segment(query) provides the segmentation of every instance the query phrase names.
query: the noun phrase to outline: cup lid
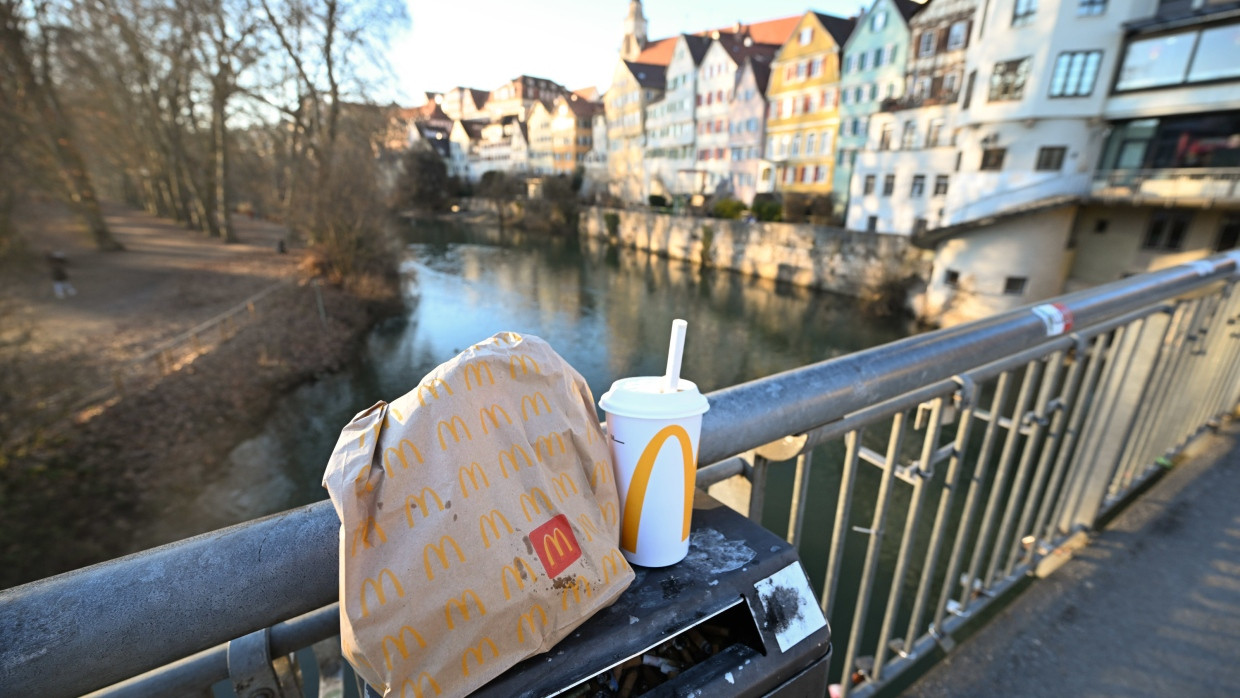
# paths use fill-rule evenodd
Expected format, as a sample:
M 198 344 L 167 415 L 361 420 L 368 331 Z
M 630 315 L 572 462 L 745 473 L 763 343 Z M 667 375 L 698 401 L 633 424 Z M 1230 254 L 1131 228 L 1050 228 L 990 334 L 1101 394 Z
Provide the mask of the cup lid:
M 600 397 L 599 404 L 607 413 L 625 417 L 659 419 L 671 419 L 699 415 L 709 410 L 709 402 L 699 391 L 695 383 L 682 378 L 678 381 L 676 393 L 662 392 L 664 376 L 644 376 L 620 379 L 614 382 L 609 390 Z

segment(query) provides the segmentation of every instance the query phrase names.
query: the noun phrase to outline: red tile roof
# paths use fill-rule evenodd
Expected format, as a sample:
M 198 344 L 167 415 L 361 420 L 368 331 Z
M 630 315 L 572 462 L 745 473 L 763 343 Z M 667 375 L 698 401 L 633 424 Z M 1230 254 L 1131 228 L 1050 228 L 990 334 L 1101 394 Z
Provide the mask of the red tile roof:
M 803 14 L 740 25 L 741 32 L 747 32 L 755 44 L 767 44 L 782 45 L 791 37 Z M 678 35 L 648 43 L 646 47 L 637 57 L 634 62 L 655 65 L 668 65 L 671 60 Z M 738 25 L 696 32 L 692 35 L 703 37 L 710 37 L 715 33 L 734 33 L 738 31 Z
M 653 65 L 667 66 L 673 57 L 674 49 L 678 36 L 674 36 L 648 43 L 641 53 L 631 62 Z

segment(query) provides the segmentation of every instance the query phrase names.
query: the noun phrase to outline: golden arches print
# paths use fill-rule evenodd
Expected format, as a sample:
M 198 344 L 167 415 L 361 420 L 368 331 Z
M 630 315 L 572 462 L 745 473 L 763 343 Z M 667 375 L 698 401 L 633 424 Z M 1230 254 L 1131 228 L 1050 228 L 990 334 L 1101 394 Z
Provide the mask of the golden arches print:
M 676 439 L 680 447 L 684 480 L 684 513 L 681 536 L 682 541 L 689 537 L 696 461 L 691 440 L 686 430 L 681 425 L 673 424 L 658 431 L 644 449 L 637 463 L 625 498 L 620 540 L 620 547 L 631 553 L 636 553 L 641 516 L 649 483 L 656 460 L 667 439 Z

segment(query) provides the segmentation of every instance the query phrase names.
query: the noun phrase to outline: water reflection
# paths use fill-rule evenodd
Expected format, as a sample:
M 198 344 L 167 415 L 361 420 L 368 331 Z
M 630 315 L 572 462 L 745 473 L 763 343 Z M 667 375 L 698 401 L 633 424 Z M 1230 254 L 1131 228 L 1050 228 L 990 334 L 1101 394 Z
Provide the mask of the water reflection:
M 381 399 L 391 400 L 413 388 L 425 374 L 466 347 L 497 332 L 509 330 L 542 336 L 584 376 L 596 398 L 618 377 L 662 372 L 671 321 L 679 316 L 690 321 L 683 375 L 708 391 L 890 341 L 913 331 L 907 319 L 871 318 L 860 313 L 853 299 L 711 270 L 631 250 L 620 250 L 589 241 L 530 239 L 518 233 L 427 224 L 408 232 L 408 259 L 404 265 L 409 301 L 408 313 L 379 325 L 369 336 L 355 365 L 348 371 L 303 387 L 282 399 L 259 434 L 236 447 L 216 481 L 193 502 L 178 504 L 178 518 L 187 535 L 326 498 L 318 482 L 341 427 L 355 414 Z

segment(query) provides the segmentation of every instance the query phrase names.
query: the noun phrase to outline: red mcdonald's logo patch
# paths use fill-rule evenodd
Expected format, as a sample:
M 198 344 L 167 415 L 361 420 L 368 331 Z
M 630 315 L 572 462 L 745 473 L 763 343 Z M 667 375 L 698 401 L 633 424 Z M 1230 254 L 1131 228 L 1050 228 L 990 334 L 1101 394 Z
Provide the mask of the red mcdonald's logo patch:
M 564 514 L 559 514 L 530 532 L 530 540 L 549 578 L 553 578 L 559 575 L 581 556 L 581 549 L 571 529 L 568 519 Z

